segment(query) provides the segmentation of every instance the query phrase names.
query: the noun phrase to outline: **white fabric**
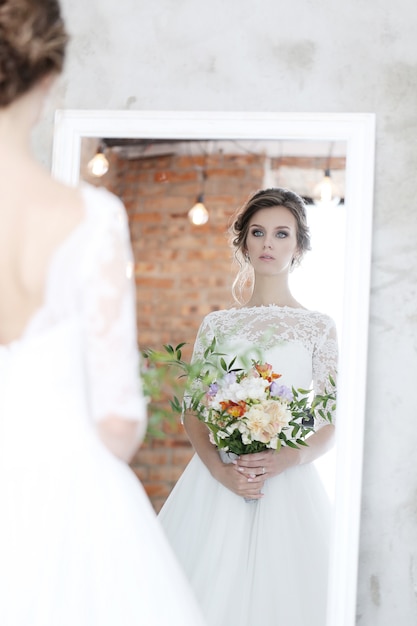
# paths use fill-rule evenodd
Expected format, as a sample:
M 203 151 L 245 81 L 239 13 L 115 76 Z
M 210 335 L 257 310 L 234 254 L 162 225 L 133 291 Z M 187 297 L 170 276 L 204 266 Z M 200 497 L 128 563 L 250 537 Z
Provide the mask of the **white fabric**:
M 7 626 L 149 626 L 203 624 L 196 603 L 161 529 L 144 490 L 130 468 L 111 454 L 98 439 L 95 422 L 112 414 L 132 420 L 145 421 L 145 402 L 140 390 L 138 351 L 136 345 L 134 287 L 132 279 L 132 261 L 126 215 L 120 202 L 106 191 L 83 186 L 85 218 L 58 248 L 51 259 L 45 286 L 43 306 L 33 316 L 20 339 L 0 349 L 0 624 Z
M 331 513 L 328 497 L 313 464 L 298 466 L 265 481 L 263 500 L 247 503 L 215 480 L 196 454 L 194 455 L 161 511 L 159 517 L 170 541 L 192 584 L 210 626 L 323 626 L 325 622 L 328 554 Z M 226 351 L 231 357 L 250 348 L 255 358 L 261 354 L 282 377 L 279 381 L 290 386 L 309 388 L 311 381 L 316 392 L 324 390 L 329 372 L 335 377 L 337 364 L 337 342 L 334 324 L 330 318 L 318 312 L 271 305 L 214 312 L 207 316 L 200 327 L 193 358 L 200 358 L 215 335 L 220 351 Z

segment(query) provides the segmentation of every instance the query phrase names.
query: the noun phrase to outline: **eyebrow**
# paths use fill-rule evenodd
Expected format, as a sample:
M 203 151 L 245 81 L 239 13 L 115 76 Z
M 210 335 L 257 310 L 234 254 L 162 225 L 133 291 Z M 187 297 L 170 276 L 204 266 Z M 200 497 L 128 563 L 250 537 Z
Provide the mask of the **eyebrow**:
M 278 226 L 274 227 L 275 230 L 282 229 L 283 229 L 291 230 L 291 227 L 286 225 L 281 225 L 283 226 Z M 250 227 L 251 228 L 255 227 L 260 228 L 265 228 L 264 226 L 257 224 L 251 224 Z

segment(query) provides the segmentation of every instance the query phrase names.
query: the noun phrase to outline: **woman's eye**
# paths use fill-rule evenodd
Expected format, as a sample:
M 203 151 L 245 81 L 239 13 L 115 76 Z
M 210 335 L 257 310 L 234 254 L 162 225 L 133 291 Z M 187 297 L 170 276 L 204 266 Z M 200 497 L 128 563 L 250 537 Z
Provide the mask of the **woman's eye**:
M 276 233 L 276 237 L 279 238 L 286 238 L 288 235 L 288 233 L 284 231 L 280 231 Z
M 251 234 L 256 237 L 260 237 L 263 236 L 263 231 L 262 231 L 258 229 L 253 229 L 255 230 L 251 231 Z

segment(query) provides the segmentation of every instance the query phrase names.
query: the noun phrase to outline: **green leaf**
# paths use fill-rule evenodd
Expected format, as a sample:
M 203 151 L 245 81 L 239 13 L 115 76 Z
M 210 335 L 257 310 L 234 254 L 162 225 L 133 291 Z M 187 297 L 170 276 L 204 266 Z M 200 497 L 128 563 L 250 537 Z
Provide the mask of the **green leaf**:
M 298 447 L 295 443 L 290 440 L 289 439 L 286 443 L 287 446 L 293 448 L 298 449 Z
M 235 356 L 229 364 L 228 371 L 230 371 L 235 362 L 237 357 L 236 358 Z
M 299 424 L 295 424 L 294 429 L 293 427 L 291 435 L 294 439 L 298 433 L 300 429 L 300 425 Z
M 179 401 L 177 397 L 174 397 L 174 398 L 170 400 L 170 405 L 173 411 L 177 413 L 182 414 L 183 410 L 183 406 L 182 405 Z

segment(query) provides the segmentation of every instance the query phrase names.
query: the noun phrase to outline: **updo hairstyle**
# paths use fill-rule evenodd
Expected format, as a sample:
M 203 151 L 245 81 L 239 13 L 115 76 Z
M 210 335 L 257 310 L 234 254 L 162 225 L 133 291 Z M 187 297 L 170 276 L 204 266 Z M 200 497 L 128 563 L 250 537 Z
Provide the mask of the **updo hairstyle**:
M 253 216 L 261 209 L 276 207 L 283 207 L 289 210 L 296 220 L 297 255 L 292 262 L 292 268 L 299 264 L 305 252 L 311 249 L 309 229 L 307 223 L 305 205 L 304 200 L 296 193 L 283 188 L 270 188 L 257 192 L 239 209 L 230 229 L 232 245 L 235 249 L 235 258 L 239 265 L 239 270 L 233 284 L 232 292 L 235 299 L 241 304 L 244 289 L 250 287 L 253 280 L 253 271 L 247 256 L 246 242 L 250 223 Z
M 57 0 L 0 0 L 0 107 L 7 106 L 20 96 L 27 92 L 41 79 L 52 72 L 61 73 L 64 61 L 66 44 L 68 39 Z

